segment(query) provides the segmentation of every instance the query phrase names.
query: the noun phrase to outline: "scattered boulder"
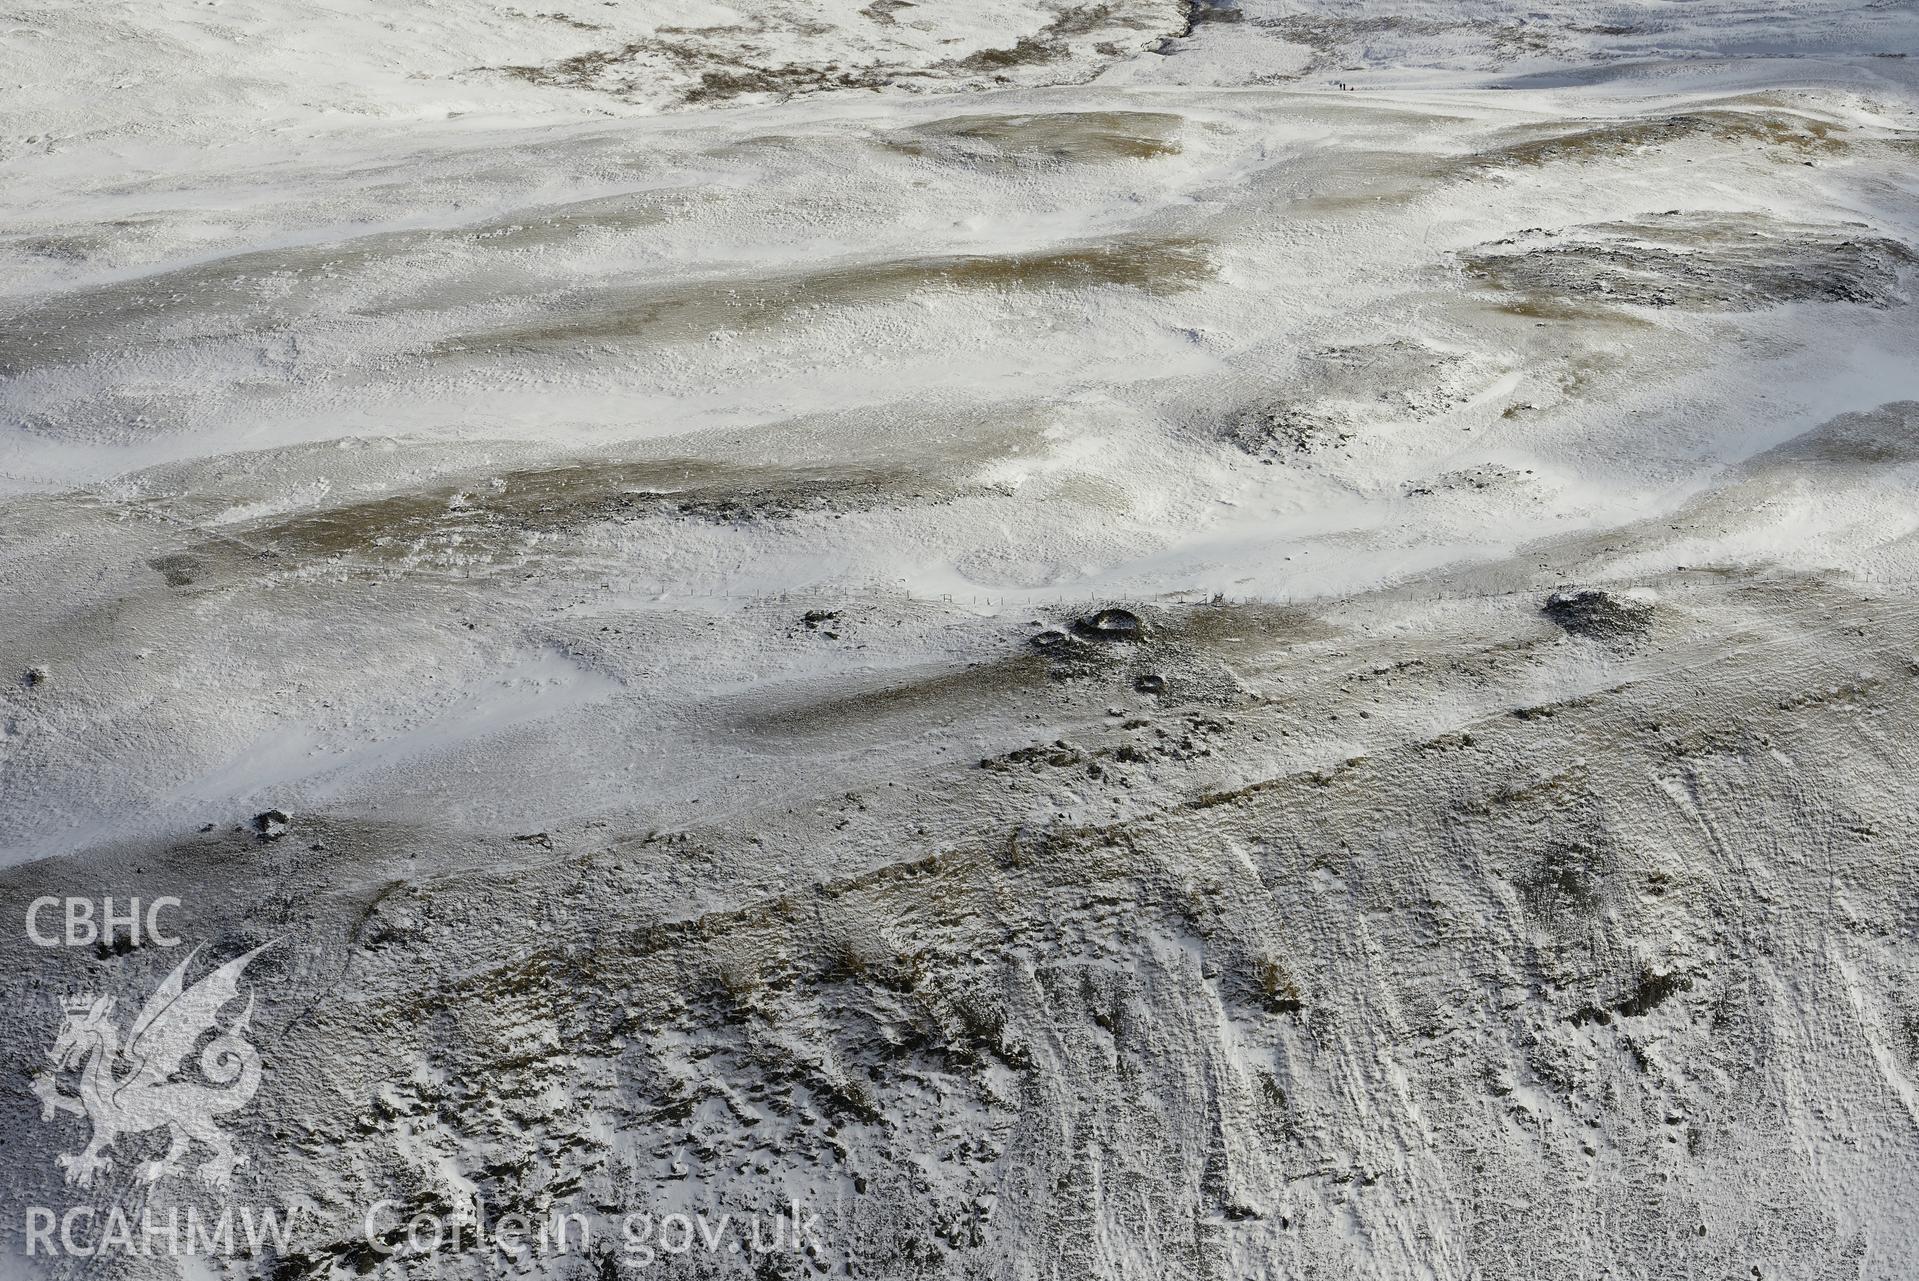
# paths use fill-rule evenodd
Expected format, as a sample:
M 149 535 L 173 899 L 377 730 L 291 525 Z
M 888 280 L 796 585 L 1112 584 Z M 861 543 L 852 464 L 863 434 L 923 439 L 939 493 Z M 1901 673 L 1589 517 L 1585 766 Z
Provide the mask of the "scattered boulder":
M 50 678 L 50 672 L 45 666 L 37 665 L 27 669 L 23 674 L 21 680 L 22 686 L 29 689 L 37 687 L 47 682 Z
M 1596 589 L 1579 589 L 1556 592 L 1545 603 L 1542 610 L 1550 620 L 1572 635 L 1603 641 L 1637 640 L 1650 631 L 1654 614 L 1654 603 L 1650 593 L 1636 591 L 1619 593 Z
M 799 618 L 797 627 L 788 631 L 787 636 L 792 637 L 804 635 L 819 636 L 829 640 L 841 640 L 843 628 L 841 621 L 842 615 L 840 610 L 819 608 L 807 610 Z
M 1166 687 L 1165 677 L 1157 673 L 1146 673 L 1137 677 L 1134 683 L 1136 690 L 1141 693 L 1158 696 L 1163 693 Z
M 253 829 L 263 841 L 279 840 L 290 829 L 291 817 L 287 812 L 277 809 L 270 809 L 254 816 L 251 823 Z
M 1227 423 L 1223 430 L 1225 440 L 1243 453 L 1271 462 L 1272 458 L 1293 454 L 1311 454 L 1345 446 L 1355 435 L 1347 418 L 1339 412 L 1286 402 L 1273 402 L 1244 410 Z
M 1059 651 L 1067 645 L 1070 638 L 1065 632 L 1057 629 L 1049 629 L 1036 634 L 1031 640 L 1032 645 L 1039 650 L 1048 652 Z
M 1409 483 L 1404 491 L 1409 497 L 1430 496 L 1443 493 L 1467 491 L 1483 491 L 1507 489 L 1523 483 L 1524 477 L 1532 474 L 1532 470 L 1527 468 L 1524 472 L 1496 463 L 1484 463 L 1472 467 L 1451 471 L 1423 480 Z

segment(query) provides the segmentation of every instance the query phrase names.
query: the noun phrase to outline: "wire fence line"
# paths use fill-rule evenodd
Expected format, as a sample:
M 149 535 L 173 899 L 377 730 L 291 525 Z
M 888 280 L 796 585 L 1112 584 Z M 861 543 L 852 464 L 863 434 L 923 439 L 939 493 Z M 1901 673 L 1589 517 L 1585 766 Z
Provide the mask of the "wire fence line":
M 659 604 L 803 607 L 843 600 L 889 600 L 910 604 L 940 604 L 978 608 L 1097 608 L 1117 606 L 1200 607 L 1297 607 L 1361 601 L 1438 602 L 1473 603 L 1512 600 L 1541 600 L 1560 589 L 1591 587 L 1621 591 L 1642 584 L 1640 580 L 1604 581 L 1566 579 L 1499 588 L 1440 587 L 1426 584 L 1384 584 L 1366 588 L 1309 592 L 1225 592 L 1202 588 L 1184 589 L 1114 586 L 1106 589 L 1032 590 L 1017 592 L 920 591 L 897 581 L 829 581 L 774 591 L 717 589 L 690 591 L 650 582 L 636 585 L 607 581 L 581 591 L 589 598 L 638 597 Z M 1907 597 L 1919 592 L 1919 582 L 1848 574 L 1836 584 L 1864 596 Z M 1697 566 L 1689 568 L 1707 578 L 1717 578 L 1723 567 Z M 1781 587 L 1793 585 L 1790 577 L 1771 581 Z M 1765 579 L 1748 584 L 1763 587 Z

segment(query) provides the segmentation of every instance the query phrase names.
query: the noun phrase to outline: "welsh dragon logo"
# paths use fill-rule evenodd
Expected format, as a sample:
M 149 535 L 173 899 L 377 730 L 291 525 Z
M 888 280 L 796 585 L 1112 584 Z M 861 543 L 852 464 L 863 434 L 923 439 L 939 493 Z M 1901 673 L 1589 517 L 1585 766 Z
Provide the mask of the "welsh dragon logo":
M 64 1023 L 48 1055 L 54 1070 L 40 1072 L 31 1084 L 42 1105 L 42 1120 L 51 1120 L 57 1111 L 84 1116 L 93 1123 L 93 1136 L 82 1151 L 57 1156 L 67 1181 L 85 1187 L 114 1164 L 108 1154 L 119 1138 L 166 1128 L 171 1142 L 163 1157 L 140 1164 L 137 1177 L 151 1183 L 179 1168 L 195 1141 L 213 1152 L 198 1168 L 199 1177 L 212 1188 L 226 1188 L 236 1167 L 245 1163 L 215 1120 L 248 1104 L 261 1082 L 261 1061 L 257 1049 L 246 1040 L 253 1000 L 224 1028 L 218 1027 L 220 1011 L 238 997 L 241 972 L 270 943 L 233 959 L 187 988 L 184 974 L 201 949 L 195 948 L 143 1005 L 123 1046 L 113 1017 L 113 996 L 70 998 L 64 1002 Z M 199 1081 L 181 1069 L 207 1033 L 215 1033 L 198 1055 Z M 58 1074 L 79 1069 L 78 1095 L 61 1093 Z

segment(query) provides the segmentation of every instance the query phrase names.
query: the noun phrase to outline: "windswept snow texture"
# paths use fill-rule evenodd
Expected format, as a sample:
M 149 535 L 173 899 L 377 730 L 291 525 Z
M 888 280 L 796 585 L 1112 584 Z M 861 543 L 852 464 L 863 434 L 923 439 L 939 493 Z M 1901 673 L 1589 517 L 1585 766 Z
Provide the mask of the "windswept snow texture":
M 2 1011 L 7 1276 L 1158 1278 L 1443 1281 L 1723 1278 L 1906 1281 L 1919 1272 L 1919 381 L 1919 10 L 1883 0 L 1451 0 L 598 2 L 572 5 L 150 0 L 16 8 L 0 18 L 0 928 L 17 995 Z M 115 994 L 122 1027 L 184 955 L 155 945 L 42 949 L 21 928 L 39 896 L 179 897 L 170 925 L 212 965 L 261 944 L 249 1026 L 268 1063 L 254 1102 L 223 1120 L 246 1161 L 227 1190 L 137 1175 L 165 1136 L 128 1137 L 88 1189 L 66 1179 L 85 1126 L 35 1097 L 67 993 Z M 234 1259 L 25 1253 L 20 1207 L 298 1205 L 297 1239 Z M 768 1215 L 799 1201 L 821 1217 L 814 1254 L 623 1253 L 622 1215 Z M 608 1248 L 564 1255 L 366 1236 L 366 1211 L 469 1213 L 583 1214 Z

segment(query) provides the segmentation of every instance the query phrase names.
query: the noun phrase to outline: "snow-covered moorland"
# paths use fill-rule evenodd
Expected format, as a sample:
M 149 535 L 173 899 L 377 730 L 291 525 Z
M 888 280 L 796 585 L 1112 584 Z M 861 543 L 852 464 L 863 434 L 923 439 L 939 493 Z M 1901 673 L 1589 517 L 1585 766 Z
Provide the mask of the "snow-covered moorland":
M 297 1205 L 296 1240 L 205 1260 L 3 1247 L 20 1276 L 356 1275 L 1380 1278 L 1906 1278 L 1919 1269 L 1919 878 L 1910 853 L 1919 706 L 1918 13 L 1876 0 L 1377 0 L 584 3 L 553 11 L 468 1 L 158 0 L 19 8 L 0 19 L 0 931 L 22 997 L 1 1018 L 9 1207 Z M 72 992 L 117 993 L 122 1027 L 196 943 L 193 974 L 273 940 L 248 973 L 259 1092 L 222 1122 L 246 1160 L 225 1189 L 137 1172 L 168 1140 L 130 1132 L 86 1187 L 57 1159 L 87 1136 L 36 1087 Z M 770 1215 L 799 1201 L 820 1218 L 814 1251 L 623 1250 L 623 1217 Z M 36 898 L 171 898 L 181 946 L 42 946 L 23 926 Z M 603 1248 L 567 1254 L 372 1234 L 381 1213 L 583 1215 Z

